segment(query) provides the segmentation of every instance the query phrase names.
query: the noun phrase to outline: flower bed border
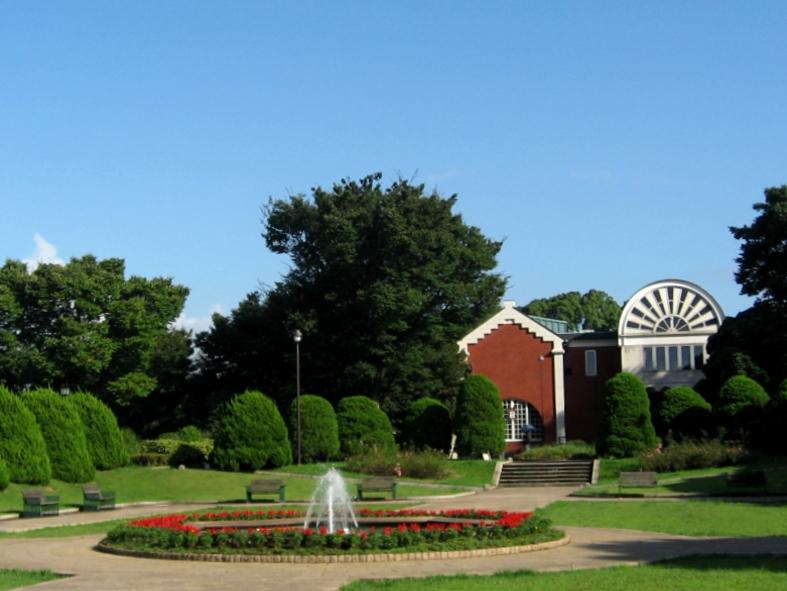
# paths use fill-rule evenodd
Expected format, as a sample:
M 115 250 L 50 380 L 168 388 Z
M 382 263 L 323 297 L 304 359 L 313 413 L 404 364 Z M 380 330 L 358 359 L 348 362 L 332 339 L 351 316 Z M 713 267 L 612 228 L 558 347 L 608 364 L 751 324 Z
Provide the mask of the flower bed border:
M 431 551 L 403 553 L 329 554 L 300 555 L 296 554 L 210 554 L 160 551 L 135 550 L 102 544 L 98 544 L 94 549 L 106 553 L 129 557 L 189 561 L 233 563 L 292 563 L 296 564 L 313 563 L 356 563 L 379 562 L 414 561 L 442 559 L 488 557 L 553 549 L 569 544 L 572 539 L 565 533 L 562 538 L 545 542 L 524 545 L 496 547 L 468 550 L 442 551 Z

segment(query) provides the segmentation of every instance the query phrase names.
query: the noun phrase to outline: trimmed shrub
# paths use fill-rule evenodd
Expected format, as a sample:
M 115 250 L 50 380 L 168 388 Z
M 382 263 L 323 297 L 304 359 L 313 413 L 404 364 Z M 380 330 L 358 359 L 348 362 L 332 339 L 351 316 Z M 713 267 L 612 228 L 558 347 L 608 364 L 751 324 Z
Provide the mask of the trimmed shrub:
M 129 463 L 129 455 L 115 416 L 108 406 L 91 394 L 84 392 L 79 392 L 65 399 L 77 410 L 85 432 L 89 454 L 96 469 L 107 470 L 123 466 Z
M 695 390 L 686 386 L 679 386 L 668 389 L 664 394 L 659 410 L 659 418 L 665 429 L 672 431 L 672 436 L 678 439 L 689 436 L 695 436 L 708 429 L 711 410 L 711 405 Z
M 6 489 L 10 483 L 10 473 L 3 459 L 0 456 L 0 492 Z
M 575 440 L 560 444 L 551 444 L 541 445 L 520 453 L 516 456 L 516 460 L 529 461 L 559 460 L 580 459 L 593 459 L 595 456 L 595 450 L 594 446 L 580 440 Z
M 604 456 L 621 457 L 633 456 L 647 449 L 655 448 L 658 440 L 651 420 L 648 396 L 644 385 L 635 375 L 625 372 L 621 372 L 606 382 L 602 392 L 602 406 L 600 432 L 596 448 L 599 454 Z
M 399 476 L 413 478 L 422 478 L 437 479 L 444 478 L 448 473 L 448 461 L 445 454 L 434 450 L 418 451 L 402 451 L 366 449 L 361 453 L 348 459 L 345 465 L 346 470 L 384 476 Z
M 4 459 L 12 482 L 31 484 L 47 484 L 51 477 L 51 465 L 44 440 L 34 414 L 24 405 L 20 397 L 0 385 L 0 456 Z
M 344 398 L 338 403 L 337 418 L 341 450 L 344 455 L 356 455 L 360 453 L 366 448 L 375 448 L 379 450 L 394 450 L 396 447 L 393 434 L 393 428 L 388 417 L 376 402 L 365 396 L 353 396 Z
M 452 429 L 450 415 L 447 407 L 441 402 L 431 397 L 422 397 L 412 402 L 408 410 L 408 415 L 404 424 L 403 439 L 407 444 L 419 449 L 428 448 L 447 452 L 450 448 Z
M 187 425 L 182 427 L 175 432 L 175 438 L 183 442 L 200 442 L 206 439 L 205 437 L 200 429 L 193 425 Z
M 747 452 L 742 446 L 723 443 L 717 439 L 708 441 L 687 441 L 670 444 L 659 453 L 653 450 L 649 450 L 640 455 L 641 469 L 660 472 L 668 472 L 739 464 L 746 458 Z
M 304 462 L 322 461 L 337 457 L 340 448 L 337 416 L 330 402 L 322 397 L 307 394 L 300 397 L 302 433 L 301 438 L 301 455 Z M 293 457 L 297 457 L 298 425 L 298 409 L 297 398 L 290 404 L 290 431 L 292 435 Z
M 718 413 L 723 417 L 728 418 L 734 417 L 746 409 L 752 407 L 763 407 L 769 402 L 770 398 L 761 385 L 749 377 L 741 375 L 737 375 L 730 378 L 723 384 L 719 392 L 717 408 Z
M 488 453 L 495 457 L 505 450 L 505 433 L 504 412 L 498 388 L 489 378 L 481 375 L 471 375 L 462 382 L 457 402 L 455 425 L 457 438 L 456 442 L 458 453 L 464 456 L 479 456 L 484 453 Z
M 237 395 L 219 410 L 214 422 L 214 447 L 210 457 L 211 463 L 217 468 L 227 470 L 256 470 L 267 466 L 274 467 L 285 465 L 291 462 L 291 451 L 287 428 L 274 402 L 259 391 L 248 391 L 242 394 Z
M 95 475 L 95 469 L 90 455 L 83 425 L 79 414 L 74 406 L 68 403 L 64 397 L 49 389 L 39 389 L 22 394 L 22 400 L 35 416 L 45 442 L 52 469 L 52 476 L 65 482 L 75 483 L 91 481 Z
M 120 431 L 123 442 L 126 452 L 131 459 L 140 452 L 141 448 L 140 440 L 137 434 L 129 427 L 123 427 Z

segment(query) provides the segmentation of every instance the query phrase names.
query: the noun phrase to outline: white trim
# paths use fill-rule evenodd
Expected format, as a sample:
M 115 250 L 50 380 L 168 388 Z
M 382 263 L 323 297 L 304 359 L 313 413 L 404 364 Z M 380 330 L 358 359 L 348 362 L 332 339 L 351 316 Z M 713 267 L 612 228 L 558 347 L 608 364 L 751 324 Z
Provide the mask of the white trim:
M 564 443 L 566 440 L 565 415 L 564 365 L 563 360 L 563 352 L 553 352 L 553 366 L 554 388 L 555 410 L 557 438 L 557 443 Z
M 458 345 L 461 351 L 468 355 L 468 347 L 482 340 L 500 325 L 509 324 L 516 324 L 544 341 L 552 344 L 552 354 L 563 354 L 563 339 L 515 308 L 516 304 L 513 300 L 504 301 L 504 308 L 458 341 Z

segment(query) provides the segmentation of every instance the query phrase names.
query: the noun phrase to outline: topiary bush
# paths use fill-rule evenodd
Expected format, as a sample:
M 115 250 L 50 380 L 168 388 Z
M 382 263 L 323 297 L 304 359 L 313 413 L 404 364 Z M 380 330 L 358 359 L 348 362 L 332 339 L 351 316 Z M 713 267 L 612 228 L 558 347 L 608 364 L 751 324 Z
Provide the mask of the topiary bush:
M 65 482 L 75 483 L 91 481 L 95 475 L 95 468 L 89 452 L 84 428 L 78 412 L 74 406 L 68 403 L 64 397 L 49 389 L 39 389 L 22 394 L 22 400 L 34 415 L 42 433 L 52 468 L 52 476 Z
M 340 449 L 338 423 L 335 411 L 329 401 L 319 396 L 309 394 L 300 396 L 302 434 L 301 439 L 301 455 L 304 462 L 324 461 L 337 457 Z M 292 435 L 293 457 L 297 457 L 298 425 L 298 403 L 297 398 L 291 402 L 290 411 L 290 431 Z
M 596 448 L 599 455 L 617 457 L 628 457 L 633 456 L 647 449 L 655 448 L 658 441 L 651 419 L 648 396 L 644 385 L 635 375 L 625 372 L 621 372 L 606 382 L 603 388 L 600 431 Z
M 354 396 L 344 398 L 339 402 L 337 410 L 337 418 L 341 451 L 347 456 L 360 454 L 365 448 L 376 448 L 380 450 L 392 450 L 396 448 L 392 426 L 388 417 L 376 402 L 365 396 Z
M 686 386 L 679 386 L 668 389 L 664 394 L 659 410 L 659 418 L 665 430 L 670 431 L 675 439 L 681 439 L 686 437 L 697 436 L 709 428 L 709 421 L 711 414 L 711 405 L 695 390 Z
M 763 407 L 769 402 L 770 398 L 762 386 L 752 379 L 746 376 L 738 375 L 730 378 L 723 384 L 719 392 L 717 408 L 717 412 L 722 416 L 726 418 L 730 418 L 740 414 L 745 409 L 752 407 Z
M 466 378 L 462 383 L 457 401 L 455 424 L 457 438 L 456 445 L 459 454 L 465 456 L 478 456 L 486 452 L 495 457 L 505 450 L 505 432 L 504 413 L 498 387 L 488 378 L 481 375 L 473 375 Z
M 452 429 L 452 424 L 448 408 L 441 402 L 431 397 L 422 397 L 412 402 L 409 407 L 403 430 L 403 441 L 408 444 L 418 449 L 428 448 L 447 452 L 450 448 Z
M 218 411 L 213 423 L 214 447 L 210 457 L 211 464 L 220 469 L 237 471 L 242 470 L 256 470 L 266 467 L 276 467 L 288 464 L 292 461 L 291 451 L 287 428 L 274 402 L 259 391 L 248 391 L 242 394 L 237 395 Z
M 10 483 L 10 474 L 9 470 L 1 456 L 0 459 L 0 492 L 6 489 Z
M 0 385 L 0 455 L 4 460 L 12 482 L 31 484 L 47 484 L 51 477 L 51 466 L 45 443 L 40 429 L 33 414 L 25 405 L 19 397 Z
M 130 458 L 116 418 L 111 409 L 93 395 L 85 392 L 79 392 L 70 396 L 65 400 L 77 411 L 85 432 L 89 454 L 96 469 L 101 470 L 113 469 L 128 464 Z

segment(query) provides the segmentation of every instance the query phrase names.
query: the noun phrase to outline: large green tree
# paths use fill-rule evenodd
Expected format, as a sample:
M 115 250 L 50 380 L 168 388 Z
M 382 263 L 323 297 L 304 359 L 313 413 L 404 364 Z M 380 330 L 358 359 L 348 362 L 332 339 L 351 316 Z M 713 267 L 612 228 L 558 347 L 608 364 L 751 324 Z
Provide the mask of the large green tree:
M 525 314 L 561 320 L 568 322 L 570 330 L 586 329 L 597 330 L 614 330 L 617 326 L 621 310 L 621 306 L 608 294 L 600 290 L 592 289 L 583 294 L 577 291 L 562 293 L 548 298 L 534 299 L 521 309 Z
M 300 195 L 269 202 L 265 211 L 264 241 L 272 251 L 290 257 L 291 271 L 263 297 L 252 295 L 227 319 L 217 319 L 211 333 L 198 341 L 204 357 L 202 367 L 209 372 L 249 381 L 239 386 L 263 388 L 285 404 L 294 392 L 293 329 L 302 330 L 301 363 L 304 389 L 317 392 L 334 402 L 351 393 L 365 392 L 395 418 L 401 417 L 412 400 L 427 392 L 446 401 L 454 397 L 465 368 L 456 343 L 462 335 L 495 309 L 505 290 L 505 278 L 493 272 L 501 244 L 485 237 L 479 229 L 465 224 L 461 216 L 452 211 L 457 199 L 427 192 L 424 187 L 399 180 L 384 189 L 377 174 L 356 181 L 341 181 L 328 190 L 315 187 L 310 197 Z
M 49 386 L 59 389 L 88 389 L 119 406 L 128 405 L 139 397 L 147 396 L 158 384 L 152 362 L 172 323 L 182 309 L 188 290 L 164 278 L 147 279 L 134 276 L 126 279 L 124 260 L 115 258 L 100 261 L 91 255 L 72 259 L 65 265 L 43 264 L 31 272 L 21 261 L 8 260 L 0 269 L 0 383 L 16 390 L 31 386 Z

